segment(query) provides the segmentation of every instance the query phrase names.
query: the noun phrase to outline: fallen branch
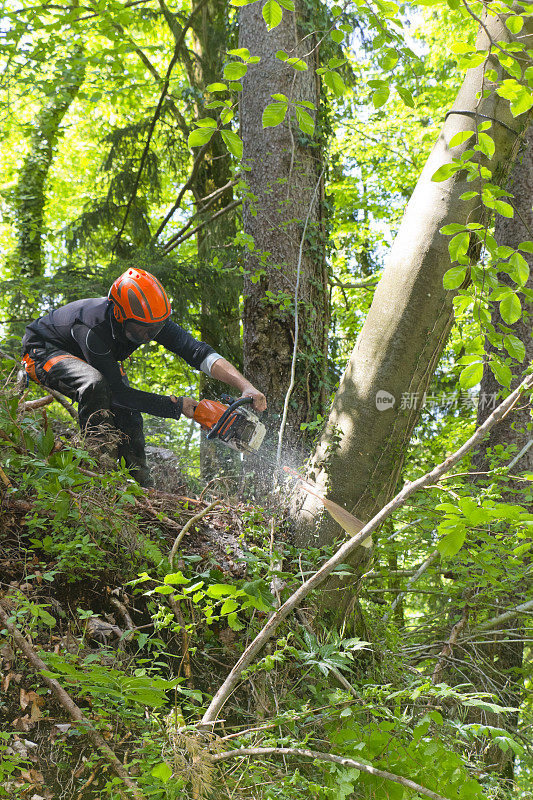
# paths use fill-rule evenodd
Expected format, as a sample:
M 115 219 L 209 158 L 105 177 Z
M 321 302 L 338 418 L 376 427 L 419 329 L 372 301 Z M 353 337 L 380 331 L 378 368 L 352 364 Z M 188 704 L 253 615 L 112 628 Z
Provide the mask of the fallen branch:
M 533 599 L 520 605 L 482 623 L 476 626 L 476 631 L 485 630 L 492 630 L 499 627 L 521 613 L 533 610 Z
M 434 800 L 446 800 L 448 799 L 419 784 L 407 778 L 383 770 L 377 769 L 368 764 L 356 761 L 352 759 L 331 754 L 300 748 L 272 747 L 252 747 L 248 748 L 241 748 L 212 755 L 210 760 L 215 763 L 234 758 L 247 756 L 274 755 L 284 756 L 289 755 L 305 757 L 341 765 L 347 767 L 354 768 L 371 775 L 382 778 L 401 785 Z
M 193 525 L 206 515 L 210 511 L 222 501 L 217 499 L 203 509 L 194 516 L 185 524 L 176 538 L 169 554 L 169 561 L 171 566 L 180 544 L 183 538 Z
M 27 401 L 22 400 L 19 404 L 19 411 L 34 410 L 48 405 L 53 402 L 55 398 L 50 394 L 49 394 L 44 397 L 33 400 Z
M 406 500 L 420 489 L 432 484 L 459 462 L 512 408 L 525 390 L 529 390 L 533 385 L 533 375 L 528 375 L 518 388 L 507 397 L 461 447 L 432 470 L 414 481 L 406 484 L 400 492 L 372 518 L 358 534 L 345 542 L 331 558 L 313 575 L 300 586 L 268 621 L 260 632 L 245 650 L 213 698 L 200 723 L 200 727 L 211 727 L 215 724 L 218 714 L 238 684 L 242 673 L 252 662 L 255 657 L 285 619 L 307 596 L 310 592 L 319 587 L 337 566 L 346 562 L 350 554 L 382 524 L 392 513 L 405 504 Z
M 69 714 L 72 719 L 82 725 L 88 737 L 111 765 L 116 773 L 137 800 L 146 800 L 145 796 L 129 775 L 111 748 L 105 741 L 90 721 L 84 715 L 82 711 L 62 687 L 55 679 L 42 675 L 43 680 L 59 703 Z M 1 601 L 0 604 L 0 621 L 13 638 L 15 644 L 36 671 L 41 674 L 49 668 L 37 654 L 33 647 L 13 624 L 10 620 Z

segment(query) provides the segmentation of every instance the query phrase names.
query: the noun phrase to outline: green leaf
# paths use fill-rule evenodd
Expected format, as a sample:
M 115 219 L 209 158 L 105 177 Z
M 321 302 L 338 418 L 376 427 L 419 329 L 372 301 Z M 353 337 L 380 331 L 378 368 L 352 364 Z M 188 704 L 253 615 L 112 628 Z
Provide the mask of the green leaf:
M 522 310 L 520 300 L 516 294 L 510 291 L 500 302 L 499 307 L 502 318 L 507 324 L 512 325 L 521 317 Z
M 530 110 L 533 105 L 533 94 L 524 87 L 521 87 L 521 91 L 516 100 L 512 101 L 511 102 L 510 108 L 514 118 Z
M 247 65 L 239 61 L 240 62 L 234 61 L 236 62 L 230 62 L 224 66 L 223 75 L 227 80 L 234 81 L 239 81 L 247 72 Z
M 173 773 L 171 768 L 166 762 L 162 762 L 155 766 L 151 771 L 151 775 L 165 783 L 169 781 Z
M 481 151 L 489 158 L 493 157 L 495 150 L 495 145 L 493 140 L 491 136 L 486 133 L 478 133 L 478 146 Z
M 510 31 L 514 34 L 518 34 L 522 30 L 524 23 L 524 19 L 520 16 L 510 16 L 505 19 L 505 24 Z
M 504 336 L 503 342 L 506 349 L 510 356 L 514 358 L 520 362 L 524 361 L 526 353 L 525 346 L 523 342 L 519 338 L 512 334 Z
M 309 136 L 313 136 L 315 127 L 315 123 L 309 113 L 302 108 L 296 105 L 295 110 L 298 124 L 303 133 Z
M 378 89 L 374 92 L 372 96 L 372 100 L 373 104 L 376 109 L 380 108 L 385 105 L 389 97 L 390 93 L 390 89 L 387 85 L 387 87 Z
M 454 234 L 465 231 L 465 225 L 458 223 L 451 223 L 442 227 L 439 231 L 442 234 L 447 235 Z
M 172 573 L 165 575 L 164 579 L 164 583 L 168 585 L 177 585 L 186 584 L 190 582 L 189 578 L 184 577 L 181 571 L 176 573 Z
M 225 130 L 221 130 L 221 135 L 228 149 L 238 160 L 242 160 L 243 150 L 243 143 L 239 135 L 232 131 Z
M 474 131 L 460 131 L 453 136 L 449 143 L 449 147 L 454 147 L 464 143 L 474 135 Z
M 286 115 L 288 107 L 288 104 L 284 102 L 275 102 L 270 104 L 264 109 L 262 117 L 262 124 L 263 128 L 269 127 L 273 127 L 281 123 L 284 119 Z
M 230 584 L 211 584 L 207 589 L 207 595 L 212 598 L 217 599 L 230 596 L 235 595 L 238 591 L 236 587 Z
M 217 92 L 227 91 L 227 85 L 223 83 L 219 82 L 215 82 L 208 85 L 206 88 L 207 91 L 212 93 Z
M 442 182 L 448 179 L 458 171 L 458 170 L 463 168 L 462 165 L 455 162 L 443 165 L 436 170 L 431 179 L 434 182 Z
M 333 91 L 335 95 L 342 96 L 345 92 L 345 85 L 343 80 L 337 71 L 327 70 L 326 71 L 323 76 L 324 81 L 327 86 Z
M 437 548 L 441 555 L 447 557 L 452 557 L 457 554 L 463 545 L 466 537 L 466 530 L 461 524 L 451 530 L 441 539 L 437 543 Z
M 304 59 L 297 57 L 289 57 L 285 59 L 285 63 L 291 66 L 298 71 L 308 71 L 308 66 Z
M 338 30 L 335 30 L 331 31 L 330 36 L 333 41 L 338 44 L 342 43 L 344 40 L 344 33 Z
M 520 286 L 524 286 L 527 282 L 529 277 L 530 271 L 529 265 L 522 255 L 516 251 L 510 258 L 509 261 L 510 268 L 508 273 L 512 280 Z
M 493 206 L 496 212 L 502 216 L 508 218 L 513 218 L 514 214 L 513 207 L 508 203 L 504 201 L 500 200 L 495 200 Z
M 232 630 L 239 631 L 245 627 L 239 620 L 236 612 L 235 612 L 228 615 L 228 622 L 229 626 Z
M 278 26 L 282 20 L 282 14 L 283 16 L 282 8 L 276 0 L 267 0 L 262 9 L 262 14 L 269 31 Z
M 198 146 L 202 146 L 208 142 L 209 142 L 215 132 L 215 128 L 198 128 L 193 131 L 189 134 L 188 141 L 188 145 L 190 148 Z
M 483 364 L 479 362 L 471 363 L 463 369 L 460 375 L 459 381 L 460 385 L 463 389 L 468 389 L 474 387 L 481 381 L 483 374 Z
M 465 231 L 456 235 L 450 240 L 449 247 L 450 258 L 452 262 L 456 261 L 467 254 L 470 241 L 470 236 L 469 232 Z
M 494 359 L 489 362 L 489 366 L 497 381 L 503 386 L 509 388 L 512 380 L 512 373 L 508 365 L 498 360 Z
M 295 9 L 295 5 L 293 1 L 294 0 L 279 0 L 280 3 L 282 7 L 289 11 L 294 11 Z
M 239 605 L 237 601 L 232 597 L 225 599 L 220 611 L 221 615 L 226 615 L 235 612 Z
M 236 48 L 228 51 L 228 55 L 235 56 L 242 59 L 243 61 L 247 61 L 250 55 L 250 51 L 246 48 Z
M 518 247 L 521 251 L 528 253 L 533 254 L 533 241 L 524 241 L 519 244 Z
M 47 626 L 52 627 L 56 626 L 56 621 L 54 617 L 42 607 L 37 607 L 37 612 L 39 617 Z
M 455 42 L 451 44 L 450 49 L 454 54 L 461 55 L 472 52 L 474 51 L 474 45 L 463 42 Z
M 216 128 L 216 121 L 211 117 L 202 118 L 198 119 L 195 123 L 198 127 L 205 128 Z
M 462 285 L 465 279 L 467 267 L 465 266 L 459 266 L 457 267 L 453 267 L 446 272 L 443 278 L 443 287 L 446 289 L 455 289 Z
M 410 108 L 415 108 L 415 103 L 413 97 L 410 91 L 400 86 L 396 86 L 396 90 L 406 106 Z
M 464 192 L 460 197 L 461 200 L 466 201 L 472 199 L 473 199 L 479 196 L 479 192 L 475 191 L 467 191 L 469 192 Z

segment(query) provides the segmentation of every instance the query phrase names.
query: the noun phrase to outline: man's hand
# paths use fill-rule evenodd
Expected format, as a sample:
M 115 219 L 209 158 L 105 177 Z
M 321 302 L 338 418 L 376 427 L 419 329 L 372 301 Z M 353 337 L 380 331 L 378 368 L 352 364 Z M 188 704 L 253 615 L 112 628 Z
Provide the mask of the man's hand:
M 191 397 L 182 397 L 182 414 L 188 418 L 192 420 L 195 409 L 198 404 L 197 400 Z
M 258 412 L 262 412 L 266 410 L 267 404 L 266 397 L 258 390 L 250 384 L 248 388 L 243 389 L 241 396 L 244 397 L 253 397 L 253 409 Z
M 241 392 L 241 397 L 249 396 L 253 398 L 253 410 L 260 412 L 265 411 L 267 407 L 267 403 L 265 395 L 258 390 L 232 365 L 225 358 L 220 358 L 214 362 L 211 368 L 211 376 L 216 379 L 222 381 Z

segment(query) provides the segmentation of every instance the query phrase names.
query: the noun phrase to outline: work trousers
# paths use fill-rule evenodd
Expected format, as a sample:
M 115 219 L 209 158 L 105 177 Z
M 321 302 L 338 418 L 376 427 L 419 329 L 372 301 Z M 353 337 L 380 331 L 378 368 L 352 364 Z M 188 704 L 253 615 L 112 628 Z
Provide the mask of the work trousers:
M 111 426 L 109 439 L 118 439 L 117 448 L 117 455 L 119 459 L 123 457 L 133 476 L 143 487 L 152 485 L 150 473 L 146 463 L 145 442 L 142 417 L 141 413 L 112 405 L 110 386 L 102 374 L 83 360 L 49 344 L 45 344 L 41 347 L 30 347 L 25 358 L 26 372 L 35 380 L 45 386 L 60 392 L 78 404 L 78 415 L 80 427 L 84 434 L 103 443 L 106 437 L 104 426 Z M 125 372 L 122 380 L 129 385 Z

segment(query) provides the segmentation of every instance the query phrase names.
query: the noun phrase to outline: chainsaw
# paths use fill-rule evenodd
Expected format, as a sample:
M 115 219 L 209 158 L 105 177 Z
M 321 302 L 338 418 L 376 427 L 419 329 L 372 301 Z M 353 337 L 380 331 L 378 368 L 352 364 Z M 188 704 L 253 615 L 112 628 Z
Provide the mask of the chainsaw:
M 257 416 L 246 406 L 253 403 L 253 397 L 243 397 L 236 399 L 226 395 L 221 395 L 222 402 L 206 399 L 201 400 L 196 407 L 193 418 L 207 434 L 206 439 L 211 440 L 219 439 L 227 445 L 241 452 L 257 452 L 265 436 L 266 429 Z

